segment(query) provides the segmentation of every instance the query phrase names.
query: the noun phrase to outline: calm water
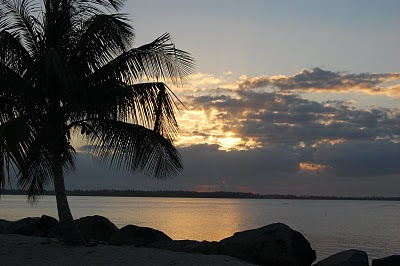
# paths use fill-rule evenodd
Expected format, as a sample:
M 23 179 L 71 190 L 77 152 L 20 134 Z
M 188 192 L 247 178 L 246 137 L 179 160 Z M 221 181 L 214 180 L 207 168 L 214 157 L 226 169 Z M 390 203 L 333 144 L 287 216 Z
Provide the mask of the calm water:
M 312 246 L 317 252 L 318 260 L 339 251 L 351 248 L 361 249 L 367 252 L 371 259 L 400 253 L 400 202 L 374 201 L 333 201 L 311 200 L 258 200 L 236 199 L 193 199 L 171 198 L 130 198 L 108 197 L 69 197 L 73 214 L 77 218 L 84 216 L 97 214 L 108 217 L 113 223 L 120 227 L 129 224 L 152 227 L 161 230 L 174 239 L 215 240 L 220 240 L 231 235 L 235 232 L 259 227 L 276 222 L 282 222 L 299 231 L 309 240 Z M 29 216 L 38 216 L 45 214 L 57 217 L 54 197 L 45 197 L 35 206 L 29 206 L 24 196 L 6 196 L 0 200 L 0 218 L 8 220 L 15 220 Z

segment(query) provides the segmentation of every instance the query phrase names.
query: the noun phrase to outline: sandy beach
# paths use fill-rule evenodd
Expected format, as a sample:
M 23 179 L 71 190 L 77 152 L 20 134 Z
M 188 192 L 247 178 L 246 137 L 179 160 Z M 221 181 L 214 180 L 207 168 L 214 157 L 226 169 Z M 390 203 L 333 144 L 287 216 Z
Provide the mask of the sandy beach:
M 67 246 L 54 239 L 51 239 L 18 235 L 0 235 L 0 251 L 1 265 L 252 265 L 250 264 L 228 256 L 216 255 L 208 255 L 184 253 L 147 248 L 139 248 L 124 246 L 117 246 L 101 245 L 90 247 L 73 247 Z

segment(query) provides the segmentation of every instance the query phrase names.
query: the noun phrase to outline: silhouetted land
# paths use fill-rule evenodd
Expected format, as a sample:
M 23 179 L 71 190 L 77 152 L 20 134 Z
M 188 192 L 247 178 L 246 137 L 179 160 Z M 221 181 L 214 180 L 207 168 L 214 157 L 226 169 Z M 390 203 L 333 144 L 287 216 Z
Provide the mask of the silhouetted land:
M 67 192 L 68 196 L 99 196 L 122 197 L 163 197 L 186 198 L 228 198 L 251 199 L 287 199 L 310 200 L 371 200 L 394 201 L 400 201 L 400 197 L 382 197 L 378 196 L 368 197 L 358 197 L 344 196 L 346 197 L 331 196 L 299 195 L 277 195 L 279 194 L 266 195 L 250 193 L 217 191 L 218 192 L 205 192 L 183 191 L 150 191 L 128 190 L 72 190 Z M 22 190 L 5 190 L 4 195 L 26 195 L 26 192 Z M 54 191 L 45 191 L 44 195 L 54 195 Z

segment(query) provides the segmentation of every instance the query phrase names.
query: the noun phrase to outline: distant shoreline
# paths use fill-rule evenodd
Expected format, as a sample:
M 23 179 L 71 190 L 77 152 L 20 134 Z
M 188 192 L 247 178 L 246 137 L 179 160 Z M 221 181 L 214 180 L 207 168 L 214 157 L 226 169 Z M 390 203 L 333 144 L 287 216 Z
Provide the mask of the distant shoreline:
M 177 191 L 150 191 L 128 190 L 71 190 L 66 192 L 68 196 L 93 196 L 116 197 L 155 197 L 178 198 L 216 198 L 239 199 L 286 199 L 309 200 L 349 200 L 372 201 L 400 201 L 400 197 L 383 197 L 379 196 L 363 197 L 341 196 L 326 196 L 304 195 L 299 196 L 297 195 L 277 195 L 279 194 L 265 195 L 252 193 L 236 192 L 226 192 L 222 191 L 212 192 Z M 27 195 L 25 191 L 21 190 L 4 190 L 2 195 Z M 46 191 L 43 195 L 54 195 L 54 191 Z

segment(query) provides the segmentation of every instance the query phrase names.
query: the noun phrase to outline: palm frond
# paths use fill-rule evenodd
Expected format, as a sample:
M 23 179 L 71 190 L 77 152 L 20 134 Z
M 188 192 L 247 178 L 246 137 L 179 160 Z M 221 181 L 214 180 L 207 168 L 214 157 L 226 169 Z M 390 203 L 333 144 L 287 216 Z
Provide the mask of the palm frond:
M 84 6 L 82 7 L 89 6 L 98 5 L 106 8 L 116 10 L 114 11 L 119 11 L 124 5 L 126 1 L 127 0 L 73 0 L 78 4 Z
M 10 98 L 2 96 L 0 96 L 0 125 L 3 124 L 14 117 L 14 100 Z
M 49 182 L 53 180 L 52 161 L 51 157 L 47 149 L 43 147 L 34 147 L 37 145 L 33 145 L 32 149 L 30 151 L 27 155 L 27 157 L 19 172 L 17 185 L 23 189 L 28 191 L 28 200 L 32 202 L 36 201 L 38 196 L 42 195 L 45 189 Z
M 63 11 L 69 13 L 71 21 L 78 22 L 78 24 L 82 22 L 82 20 L 89 19 L 94 15 L 105 14 L 105 11 L 119 11 L 124 5 L 126 1 L 124 0 L 71 0 L 67 1 L 59 0 L 43 0 L 46 8 L 46 13 L 50 14 L 57 10 L 60 10 L 60 6 L 62 6 Z
M 96 131 L 87 137 L 88 146 L 87 151 L 93 154 L 95 159 L 104 165 L 108 165 L 113 169 L 123 169 L 134 173 L 138 172 L 161 179 L 166 179 L 175 176 L 182 168 L 182 164 L 180 154 L 170 141 L 153 131 L 141 126 L 113 120 L 101 119 L 86 121 Z
M 22 79 L 18 73 L 16 73 L 8 67 L 0 63 L 0 119 L 0 125 L 11 119 L 15 118 L 17 113 L 22 111 L 27 108 L 27 101 L 23 101 L 24 91 L 26 87 L 25 81 Z
M 37 33 L 38 33 L 40 29 L 38 26 L 36 18 L 33 14 L 39 10 L 39 5 L 32 0 L 0 0 L 0 7 L 5 18 L 0 21 L 1 28 L 0 29 L 8 31 L 19 40 L 25 46 L 27 50 L 30 54 L 34 54 L 38 52 Z
M 125 15 L 117 14 L 101 14 L 93 16 L 85 22 L 80 32 L 75 49 L 72 53 L 72 64 L 81 65 L 84 72 L 88 75 L 90 74 L 114 58 L 127 50 L 132 42 L 134 37 L 134 31 Z
M 153 130 L 165 137 L 169 139 L 174 139 L 179 132 L 178 125 L 175 116 L 175 112 L 178 108 L 174 100 L 174 96 L 177 99 L 165 83 L 140 83 L 132 85 L 128 85 L 116 82 L 108 82 L 88 89 L 88 94 L 93 96 L 88 100 L 88 106 L 82 111 L 82 115 L 74 120 L 84 119 L 92 117 L 97 118 L 104 118 L 113 119 L 124 122 L 128 122 L 141 125 Z M 92 116 L 86 116 L 89 112 Z
M 122 54 L 93 73 L 89 78 L 94 83 L 99 83 L 110 80 L 133 84 L 142 79 L 169 80 L 175 83 L 183 80 L 194 71 L 194 60 L 190 54 L 181 50 L 175 48 L 175 46 L 171 41 L 170 35 L 166 33 L 152 42 L 138 48 L 134 48 Z
M 0 29 L 2 30 L 8 22 L 8 19 L 4 12 L 2 7 L 0 5 Z
M 28 200 L 32 202 L 36 201 L 38 196 L 43 195 L 43 193 L 48 184 L 52 181 L 54 176 L 53 167 L 54 158 L 49 149 L 46 139 L 47 136 L 42 134 L 36 137 L 35 141 L 32 143 L 30 148 L 27 152 L 24 164 L 20 166 L 17 185 L 23 189 L 28 191 Z M 75 151 L 70 145 L 59 158 L 62 160 L 63 171 L 67 173 L 75 171 Z
M 23 117 L 12 119 L 0 125 L 0 149 L 1 153 L 0 162 L 0 195 L 4 187 L 5 182 L 10 176 L 10 166 L 13 165 L 16 169 L 20 169 L 25 163 L 27 151 L 28 151 L 35 138 L 33 128 L 29 124 L 27 118 Z
M 33 61 L 28 52 L 16 38 L 10 33 L 4 30 L 0 32 L 0 44 L 1 42 L 0 51 L 0 63 L 8 67 L 17 73 L 22 76 L 29 67 L 33 62 Z
M 33 117 L 36 113 L 40 113 L 40 109 L 43 108 L 43 104 L 46 100 L 40 92 L 35 88 L 35 84 L 30 79 L 26 77 L 28 71 L 24 72 L 23 78 L 22 76 L 0 62 L 0 125 L 10 120 L 28 113 Z
M 25 117 L 22 117 L 10 120 L 0 126 L 0 149 L 3 155 L 0 159 L 1 163 L 0 180 L 0 193 L 10 175 L 10 165 L 13 166 L 18 180 L 17 185 L 23 189 L 28 190 L 28 199 L 33 202 L 37 200 L 37 196 L 42 195 L 46 187 L 53 178 L 54 174 L 52 169 L 55 155 L 53 151 L 54 147 L 48 142 L 48 132 L 46 126 L 46 122 L 42 120 L 39 124 L 33 123 Z M 66 143 L 65 148 L 59 156 L 64 172 L 71 172 L 75 170 L 75 151 L 71 146 Z

